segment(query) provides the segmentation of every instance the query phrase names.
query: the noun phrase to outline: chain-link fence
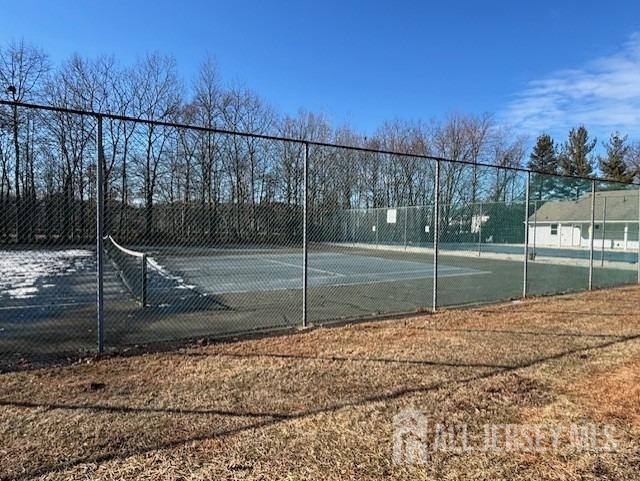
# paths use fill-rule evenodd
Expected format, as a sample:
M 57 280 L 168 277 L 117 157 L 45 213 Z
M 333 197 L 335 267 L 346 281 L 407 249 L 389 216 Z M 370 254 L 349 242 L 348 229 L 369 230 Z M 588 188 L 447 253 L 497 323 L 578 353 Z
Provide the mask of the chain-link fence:
M 640 281 L 639 186 L 529 172 L 517 169 L 449 161 L 431 157 L 325 144 L 55 108 L 2 102 L 0 106 L 0 208 L 0 358 L 9 361 L 125 348 L 132 345 L 233 335 L 339 321 L 427 311 L 453 306 L 635 283 Z

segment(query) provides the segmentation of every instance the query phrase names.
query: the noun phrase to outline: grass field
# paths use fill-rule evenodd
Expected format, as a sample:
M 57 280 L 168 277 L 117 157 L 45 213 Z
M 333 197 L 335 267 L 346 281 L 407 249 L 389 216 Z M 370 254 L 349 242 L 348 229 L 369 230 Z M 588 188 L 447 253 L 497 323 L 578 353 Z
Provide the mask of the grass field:
M 640 287 L 623 288 L 441 312 L 437 314 L 306 331 L 291 335 L 190 347 L 173 352 L 84 360 L 76 364 L 3 373 L 0 379 L 0 479 L 81 479 L 262 480 L 273 479 L 372 480 L 385 479 L 636 479 L 640 478 L 640 349 Z M 408 406 L 420 410 L 433 423 L 454 426 L 464 422 L 474 434 L 488 424 L 533 424 L 564 428 L 572 424 L 608 425 L 615 428 L 616 451 L 570 450 L 568 445 L 543 452 L 505 451 L 431 452 L 425 465 L 393 464 L 393 417 Z

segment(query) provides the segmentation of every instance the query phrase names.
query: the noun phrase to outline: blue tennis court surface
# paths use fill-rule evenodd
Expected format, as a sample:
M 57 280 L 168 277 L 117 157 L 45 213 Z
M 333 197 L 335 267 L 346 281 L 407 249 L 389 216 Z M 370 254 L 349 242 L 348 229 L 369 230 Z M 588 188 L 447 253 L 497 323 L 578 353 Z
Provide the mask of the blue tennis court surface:
M 254 292 L 302 288 L 303 255 L 289 253 L 283 254 L 270 254 L 217 256 L 211 257 L 159 257 L 157 262 L 173 275 L 180 277 L 185 285 L 212 294 L 220 294 Z M 424 262 L 337 253 L 310 253 L 308 260 L 309 271 L 308 278 L 309 287 L 369 284 L 433 278 L 433 266 L 426 257 Z M 442 265 L 438 267 L 439 277 L 471 276 L 490 272 L 470 268 Z

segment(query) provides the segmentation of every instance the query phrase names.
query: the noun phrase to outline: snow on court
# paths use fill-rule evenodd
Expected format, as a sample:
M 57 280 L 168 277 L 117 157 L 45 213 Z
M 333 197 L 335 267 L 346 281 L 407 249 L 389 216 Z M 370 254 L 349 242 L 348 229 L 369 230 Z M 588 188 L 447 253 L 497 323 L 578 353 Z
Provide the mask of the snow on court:
M 41 280 L 59 276 L 64 276 L 90 269 L 95 265 L 94 253 L 84 249 L 69 249 L 65 250 L 0 250 L 0 295 L 16 299 L 24 299 L 34 297 L 41 289 L 54 286 L 49 282 L 41 282 Z
M 175 283 L 175 288 L 180 289 L 186 289 L 193 290 L 197 287 L 194 285 L 187 284 L 183 278 L 179 276 L 172 274 L 162 265 L 158 261 L 152 257 L 148 257 L 147 260 L 148 266 L 153 269 L 166 279 Z

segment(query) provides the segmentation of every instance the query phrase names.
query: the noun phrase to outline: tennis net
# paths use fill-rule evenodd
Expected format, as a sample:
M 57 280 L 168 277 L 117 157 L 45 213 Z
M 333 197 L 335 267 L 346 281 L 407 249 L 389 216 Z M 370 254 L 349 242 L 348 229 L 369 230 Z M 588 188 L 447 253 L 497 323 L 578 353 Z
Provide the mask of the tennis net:
M 121 280 L 133 296 L 141 303 L 143 307 L 147 305 L 147 257 L 146 253 L 131 250 L 123 247 L 116 242 L 111 236 L 106 236 L 104 245 L 105 250 L 112 263 L 116 269 Z

